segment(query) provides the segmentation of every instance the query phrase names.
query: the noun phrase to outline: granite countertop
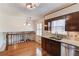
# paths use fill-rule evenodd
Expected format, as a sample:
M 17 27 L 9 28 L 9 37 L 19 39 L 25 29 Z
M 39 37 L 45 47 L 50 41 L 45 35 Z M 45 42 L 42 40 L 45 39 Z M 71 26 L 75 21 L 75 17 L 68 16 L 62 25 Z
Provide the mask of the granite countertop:
M 51 38 L 47 36 L 41 36 L 47 38 L 51 40 L 58 41 L 59 42 L 68 44 L 79 47 L 79 41 L 75 40 L 71 40 L 63 38 L 64 39 L 59 40 Z

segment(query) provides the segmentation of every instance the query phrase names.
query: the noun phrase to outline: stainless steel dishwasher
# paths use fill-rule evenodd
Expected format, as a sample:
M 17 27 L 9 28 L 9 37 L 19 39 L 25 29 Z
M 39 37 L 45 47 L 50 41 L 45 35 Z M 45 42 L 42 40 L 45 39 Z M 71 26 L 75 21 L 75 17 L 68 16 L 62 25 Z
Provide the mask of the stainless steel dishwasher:
M 79 47 L 75 47 L 75 51 L 74 56 L 79 56 Z
M 63 43 L 61 43 L 61 56 L 72 56 L 79 55 L 78 49 L 76 49 L 76 47 L 72 45 Z

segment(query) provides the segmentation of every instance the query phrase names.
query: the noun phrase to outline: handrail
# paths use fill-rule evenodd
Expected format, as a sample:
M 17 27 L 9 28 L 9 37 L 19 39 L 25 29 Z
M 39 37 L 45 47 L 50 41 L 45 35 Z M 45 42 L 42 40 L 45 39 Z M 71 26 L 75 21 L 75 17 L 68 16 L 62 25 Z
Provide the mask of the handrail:
M 7 32 L 6 35 L 6 51 L 8 49 L 8 45 L 13 45 L 19 43 L 28 41 L 26 40 L 29 39 L 29 34 L 34 33 L 35 35 L 35 32 L 31 31 L 29 32 Z

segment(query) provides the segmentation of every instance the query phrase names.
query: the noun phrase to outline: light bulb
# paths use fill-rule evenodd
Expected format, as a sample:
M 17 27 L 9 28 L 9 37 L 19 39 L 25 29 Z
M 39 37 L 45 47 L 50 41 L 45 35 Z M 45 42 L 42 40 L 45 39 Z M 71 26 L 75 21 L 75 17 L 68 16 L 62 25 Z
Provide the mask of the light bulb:
M 30 24 L 29 22 L 28 26 L 32 25 Z
M 26 24 L 25 22 L 24 27 Z
M 26 7 L 29 9 L 33 9 L 39 6 L 39 3 L 26 3 Z
M 31 8 L 31 5 L 27 5 L 27 8 Z

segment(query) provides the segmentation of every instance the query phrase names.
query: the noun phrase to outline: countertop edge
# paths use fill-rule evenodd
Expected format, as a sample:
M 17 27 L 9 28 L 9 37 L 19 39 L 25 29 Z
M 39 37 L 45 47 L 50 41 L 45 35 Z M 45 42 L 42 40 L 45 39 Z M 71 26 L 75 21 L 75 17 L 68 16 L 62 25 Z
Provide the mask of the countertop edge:
M 56 40 L 57 39 L 52 39 L 46 36 L 42 36 L 42 37 L 52 40 L 63 43 L 71 45 L 78 47 L 79 47 L 79 41 L 66 39 Z

